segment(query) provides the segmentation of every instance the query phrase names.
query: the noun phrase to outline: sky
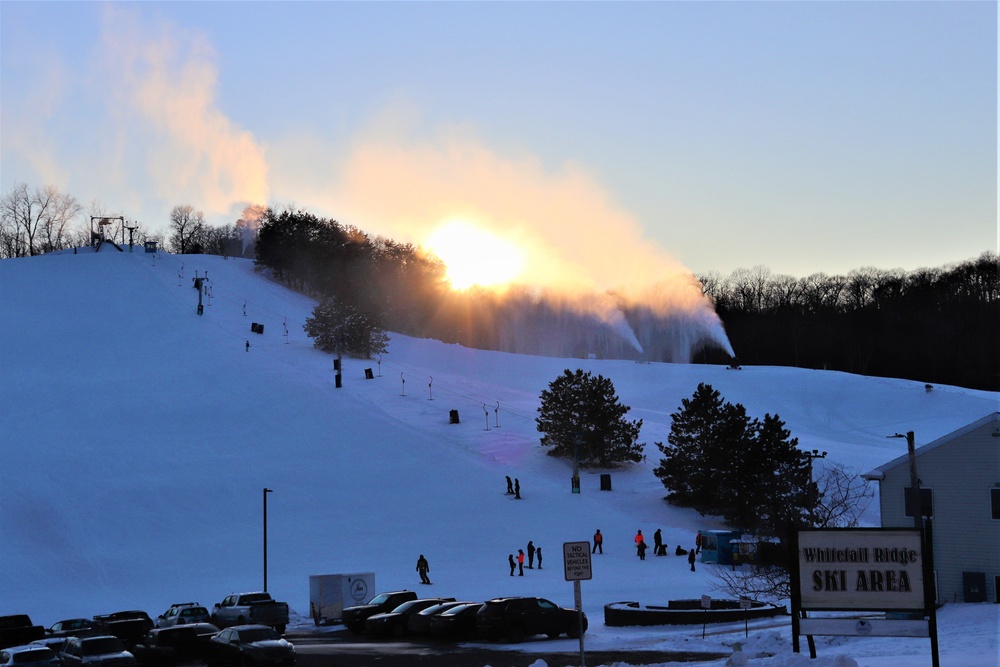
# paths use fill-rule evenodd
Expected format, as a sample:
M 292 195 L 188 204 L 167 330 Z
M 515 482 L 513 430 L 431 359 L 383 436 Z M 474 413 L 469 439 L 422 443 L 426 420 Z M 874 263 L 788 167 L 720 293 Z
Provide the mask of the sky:
M 397 240 L 423 244 L 455 220 L 490 234 L 483 247 L 523 249 L 523 281 L 537 283 L 575 267 L 601 288 L 624 281 L 655 282 L 661 273 L 730 271 L 762 265 L 781 275 L 844 274 L 862 267 L 911 270 L 963 261 L 1000 246 L 997 212 L 997 4 L 993 2 L 351 3 L 347 2 L 249 3 L 208 2 L 34 3 L 0 2 L 0 187 L 54 185 L 90 208 L 123 215 L 151 232 L 164 232 L 171 208 L 188 203 L 217 225 L 235 222 L 247 204 L 293 206 Z
M 651 606 L 674 599 L 729 598 L 714 588 L 713 565 L 699 563 L 692 574 L 684 557 L 637 559 L 632 536 L 661 529 L 670 554 L 678 543 L 691 548 L 697 530 L 724 527 L 715 519 L 664 503 L 665 488 L 653 474 L 675 410 L 704 381 L 756 418 L 777 413 L 803 449 L 829 452 L 814 468 L 837 464 L 865 473 L 906 453 L 906 441 L 885 436 L 913 430 L 918 448 L 998 410 L 1000 394 L 925 383 L 797 368 L 743 367 L 562 359 L 485 351 L 391 334 L 388 353 L 378 362 L 344 358 L 342 387 L 337 389 L 330 355 L 315 350 L 301 328 L 315 303 L 254 273 L 252 262 L 212 256 L 103 251 L 0 260 L 0 614 L 26 613 L 46 628 L 59 620 L 140 608 L 154 617 L 181 600 L 211 605 L 232 594 L 262 587 L 262 489 L 267 488 L 268 591 L 291 606 L 295 628 L 309 627 L 309 575 L 374 572 L 376 592 L 418 587 L 417 557 L 426 555 L 433 584 L 419 593 L 479 601 L 505 595 L 538 595 L 572 608 L 574 586 L 563 577 L 560 554 L 564 542 L 588 541 L 598 527 L 604 535 L 604 553 L 593 557 L 593 578 L 581 583 L 583 608 L 589 618 L 586 649 L 678 650 L 730 654 L 740 642 L 754 667 L 921 667 L 931 665 L 928 639 L 817 637 L 818 661 L 792 653 L 789 618 L 751 624 L 748 639 L 742 622 L 710 628 L 705 639 L 699 626 L 614 628 L 603 624 L 603 605 L 630 599 Z M 571 463 L 546 455 L 534 424 L 540 392 L 569 365 L 610 378 L 631 419 L 641 419 L 646 460 L 620 469 L 583 471 L 580 494 L 571 494 Z M 942 666 L 997 667 L 1000 662 L 1000 605 L 996 604 L 947 604 L 937 613 Z M 544 567 L 510 578 L 506 558 L 530 541 L 544 550 Z M 539 638 L 521 645 L 525 651 L 575 652 L 576 640 Z M 202 317 L 190 280 L 207 276 Z M 520 482 L 522 500 L 505 495 L 507 474 Z M 865 526 L 879 525 L 877 501 L 862 517 Z M 600 473 L 611 474 L 612 491 L 600 491 Z M 251 323 L 264 324 L 263 334 L 250 333 Z

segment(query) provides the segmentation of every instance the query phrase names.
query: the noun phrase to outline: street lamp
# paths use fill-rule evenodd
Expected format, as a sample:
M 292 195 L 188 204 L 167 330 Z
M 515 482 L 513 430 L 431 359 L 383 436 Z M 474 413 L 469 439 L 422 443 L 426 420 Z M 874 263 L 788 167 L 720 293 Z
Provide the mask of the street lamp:
M 904 438 L 907 440 L 909 464 L 911 483 L 911 505 L 913 514 L 915 529 L 922 530 L 922 509 L 920 498 L 919 479 L 917 475 L 914 440 L 914 431 L 908 431 L 905 435 L 898 433 L 885 437 L 892 438 Z
M 814 449 L 810 452 L 805 452 L 805 456 L 809 458 L 809 478 L 807 486 L 807 490 L 808 490 L 813 481 L 813 460 L 826 458 L 828 452 L 824 450 L 821 454 L 818 449 Z M 810 497 L 810 527 L 815 526 L 815 505 Z
M 267 593 L 267 494 L 272 492 L 272 490 L 265 487 L 263 490 L 263 569 L 263 591 Z

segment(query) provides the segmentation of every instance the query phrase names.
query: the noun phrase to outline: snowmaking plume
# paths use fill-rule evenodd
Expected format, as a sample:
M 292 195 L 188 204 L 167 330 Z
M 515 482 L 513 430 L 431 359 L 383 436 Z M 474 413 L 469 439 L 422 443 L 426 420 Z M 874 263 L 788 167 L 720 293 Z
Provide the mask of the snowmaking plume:
M 589 314 L 615 332 L 637 352 L 656 350 L 657 358 L 687 362 L 696 350 L 709 344 L 733 353 L 720 319 L 692 273 L 644 236 L 638 222 L 618 205 L 596 177 L 578 164 L 568 163 L 555 170 L 546 168 L 539 159 L 529 154 L 502 155 L 462 132 L 443 132 L 432 142 L 412 141 L 388 131 L 359 140 L 345 163 L 337 199 L 350 218 L 391 237 L 421 244 L 441 225 L 459 218 L 522 250 L 524 257 L 522 272 L 511 281 L 543 294 L 576 312 Z M 669 335 L 661 326 L 642 330 L 654 317 L 669 322 Z M 470 247 L 469 252 L 489 251 Z

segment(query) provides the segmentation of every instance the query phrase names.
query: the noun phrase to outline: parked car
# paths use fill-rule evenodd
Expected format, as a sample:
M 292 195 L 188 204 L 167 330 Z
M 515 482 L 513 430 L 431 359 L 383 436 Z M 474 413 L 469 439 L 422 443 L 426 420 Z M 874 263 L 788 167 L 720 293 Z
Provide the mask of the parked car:
M 289 667 L 295 664 L 296 659 L 294 646 L 279 635 L 275 629 L 264 625 L 244 625 L 227 628 L 211 638 L 208 660 L 208 667 L 224 667 L 228 665 L 238 667 Z
M 68 637 L 44 637 L 33 641 L 30 644 L 47 647 L 54 652 L 61 663 L 61 654 L 68 640 Z
M 228 596 L 220 603 L 215 603 L 210 621 L 218 627 L 223 628 L 237 625 L 256 624 L 269 626 L 275 629 L 280 633 L 284 632 L 289 619 L 289 608 L 287 603 L 273 600 L 269 594 L 265 592 L 232 594 Z
M 174 605 L 157 619 L 157 627 L 164 628 L 193 623 L 210 623 L 211 615 L 207 608 L 203 606 L 191 605 L 186 605 L 178 606 Z
M 573 638 L 579 637 L 581 633 L 587 631 L 587 620 L 585 614 L 582 618 L 582 631 L 580 627 L 580 612 L 573 609 L 562 608 L 545 599 L 536 597 L 506 597 L 486 601 L 477 613 L 477 637 L 495 640 L 505 638 L 512 643 L 518 643 L 529 635 L 543 634 L 554 637 L 564 633 Z
M 464 603 L 434 615 L 430 619 L 429 633 L 437 638 L 449 640 L 462 640 L 476 637 L 477 614 L 484 603 Z
M 127 651 L 121 639 L 112 635 L 99 635 L 82 637 L 69 637 L 61 655 L 63 667 L 135 667 L 135 659 L 132 653 Z
M 0 648 L 25 645 L 37 639 L 44 637 L 45 633 L 44 627 L 33 624 L 29 616 L 25 614 L 16 614 L 0 616 Z
M 373 615 L 390 611 L 394 609 L 404 602 L 417 599 L 417 595 L 414 591 L 405 590 L 401 591 L 384 592 L 377 595 L 366 604 L 348 607 L 342 610 L 342 619 L 344 626 L 357 635 L 365 630 L 365 623 L 368 618 Z
M 46 630 L 46 636 L 51 637 L 86 637 L 110 634 L 107 625 L 99 621 L 85 618 L 76 618 L 74 619 L 66 619 L 55 623 Z
M 185 602 L 183 603 L 174 603 L 163 613 L 158 616 L 155 623 L 155 627 L 162 627 L 161 624 L 163 620 L 169 616 L 175 616 L 178 612 L 179 608 L 188 607 L 200 606 L 200 603 L 196 602 Z
M 445 602 L 454 601 L 454 598 L 429 598 L 406 601 L 391 611 L 373 615 L 368 618 L 365 623 L 365 631 L 372 634 L 382 636 L 391 636 L 395 638 L 399 638 L 405 635 L 407 631 L 408 618 L 412 615 L 429 607 Z
M 106 624 L 108 633 L 121 638 L 128 649 L 140 641 L 149 630 L 153 628 L 154 624 L 152 620 L 145 611 L 137 610 L 115 612 L 111 614 L 93 616 L 94 620 Z
M 10 647 L 0 650 L 0 667 L 61 667 L 58 657 L 50 648 L 40 645 L 29 645 Z
M 192 623 L 164 628 L 152 629 L 132 650 L 138 665 L 142 667 L 169 667 L 188 662 L 204 662 L 209 658 L 210 639 L 220 631 L 217 627 L 208 623 Z
M 414 634 L 428 633 L 432 617 L 449 609 L 467 603 L 464 601 L 456 601 L 452 600 L 433 605 L 422 610 L 414 614 L 409 615 L 407 619 L 407 632 Z

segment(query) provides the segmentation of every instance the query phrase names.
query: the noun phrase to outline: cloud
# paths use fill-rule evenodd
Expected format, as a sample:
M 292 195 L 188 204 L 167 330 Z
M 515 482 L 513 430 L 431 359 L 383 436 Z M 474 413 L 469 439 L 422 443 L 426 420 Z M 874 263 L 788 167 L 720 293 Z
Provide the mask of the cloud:
M 200 32 L 182 29 L 163 20 L 149 25 L 142 23 L 136 14 L 111 3 L 104 8 L 100 46 L 98 80 L 109 84 L 108 111 L 114 122 L 115 171 L 121 181 L 137 180 L 167 202 L 189 203 L 209 214 L 229 214 L 244 203 L 267 202 L 269 194 L 265 149 L 250 131 L 241 128 L 223 113 L 216 98 L 217 76 L 214 51 Z

